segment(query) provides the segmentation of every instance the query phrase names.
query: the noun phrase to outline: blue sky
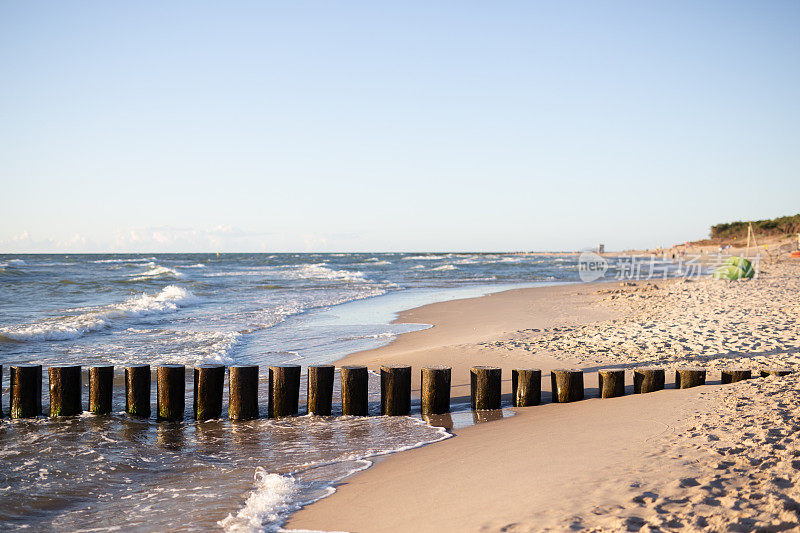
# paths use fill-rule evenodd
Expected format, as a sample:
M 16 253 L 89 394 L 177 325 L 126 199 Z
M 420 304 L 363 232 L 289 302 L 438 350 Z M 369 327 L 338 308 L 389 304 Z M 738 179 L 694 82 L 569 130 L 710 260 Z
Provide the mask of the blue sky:
M 0 252 L 189 251 L 273 251 L 548 250 L 577 249 L 603 242 L 611 249 L 665 245 L 706 236 L 711 224 L 730 220 L 768 218 L 800 212 L 800 4 L 796 2 L 168 2 L 5 2 L 0 3 L 0 182 L 3 198 L 0 220 Z

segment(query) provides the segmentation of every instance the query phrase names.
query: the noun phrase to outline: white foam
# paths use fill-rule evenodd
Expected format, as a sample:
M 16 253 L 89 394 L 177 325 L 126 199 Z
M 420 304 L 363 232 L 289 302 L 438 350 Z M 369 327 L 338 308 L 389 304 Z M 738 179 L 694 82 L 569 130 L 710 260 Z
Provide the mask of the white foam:
M 219 521 L 218 525 L 228 532 L 247 532 L 264 531 L 265 523 L 277 522 L 280 517 L 297 507 L 293 502 L 298 492 L 298 485 L 292 476 L 285 476 L 267 472 L 263 467 L 257 467 L 254 476 L 256 488 L 247 499 L 243 507 L 235 515 L 231 514 Z
M 121 319 L 176 312 L 179 308 L 198 302 L 198 298 L 189 291 L 177 286 L 169 285 L 154 295 L 142 294 L 119 303 L 101 307 L 80 309 L 81 313 L 48 319 L 32 324 L 0 328 L 0 336 L 19 341 L 54 340 L 65 340 L 77 338 L 89 332 L 105 329 Z
M 206 265 L 201 263 L 197 263 L 197 264 L 190 265 L 185 267 L 186 268 L 206 268 Z
M 88 261 L 91 263 L 101 264 L 106 263 L 138 263 L 155 260 L 155 257 L 149 257 L 147 258 L 123 259 L 110 259 L 96 260 Z
M 430 270 L 437 271 L 449 271 L 457 269 L 457 267 L 451 264 L 448 264 L 433 268 Z
M 403 260 L 422 260 L 424 261 L 439 260 L 447 258 L 449 256 L 441 255 L 417 255 L 415 256 L 404 257 Z
M 139 281 L 164 277 L 183 278 L 185 275 L 174 269 L 154 264 L 155 263 L 150 263 L 147 265 L 152 267 L 144 273 L 135 274 L 131 274 L 133 281 Z
M 367 469 L 374 463 L 368 458 L 409 450 L 453 437 L 445 428 L 431 426 L 423 420 L 408 417 L 404 419 L 415 425 L 425 426 L 436 431 L 432 437 L 414 442 L 385 449 L 369 449 L 359 453 L 340 456 L 336 460 L 319 463 L 308 463 L 300 465 L 293 475 L 282 475 L 267 472 L 263 467 L 257 467 L 255 474 L 255 488 L 245 502 L 243 507 L 235 514 L 230 514 L 218 523 L 225 531 L 234 532 L 275 531 L 288 531 L 281 528 L 290 513 L 336 492 L 334 484 L 356 473 Z
M 363 272 L 357 271 L 335 270 L 324 265 L 324 263 L 294 266 L 290 267 L 289 276 L 300 279 L 320 279 L 333 280 L 356 281 L 365 281 Z
M 410 266 L 409 270 L 415 270 L 427 268 L 423 265 L 416 265 L 411 267 Z

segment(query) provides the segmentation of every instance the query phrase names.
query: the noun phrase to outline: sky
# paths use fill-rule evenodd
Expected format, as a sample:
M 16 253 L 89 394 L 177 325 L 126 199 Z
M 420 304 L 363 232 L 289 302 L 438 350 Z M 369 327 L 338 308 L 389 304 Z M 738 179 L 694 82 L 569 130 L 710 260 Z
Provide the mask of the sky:
M 4 0 L 0 8 L 0 252 L 109 252 L 456 251 L 575 250 L 603 244 L 612 250 L 662 246 L 707 237 L 711 224 L 800 213 L 800 1 L 527 2 L 268 2 L 32 2 Z

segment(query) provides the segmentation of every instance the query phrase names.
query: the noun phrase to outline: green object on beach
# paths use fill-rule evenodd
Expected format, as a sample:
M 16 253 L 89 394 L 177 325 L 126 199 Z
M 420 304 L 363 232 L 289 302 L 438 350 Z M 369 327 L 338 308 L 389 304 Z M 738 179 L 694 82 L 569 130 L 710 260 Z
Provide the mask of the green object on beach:
M 745 271 L 741 268 L 737 266 L 729 265 L 724 265 L 719 267 L 714 271 L 713 275 L 713 279 L 720 279 L 735 280 L 743 278 L 752 277 L 752 273 L 750 276 L 747 276 Z
M 752 278 L 754 273 L 752 265 L 750 261 L 743 257 L 730 257 L 725 261 L 724 265 L 729 265 L 738 267 L 745 272 L 745 277 Z

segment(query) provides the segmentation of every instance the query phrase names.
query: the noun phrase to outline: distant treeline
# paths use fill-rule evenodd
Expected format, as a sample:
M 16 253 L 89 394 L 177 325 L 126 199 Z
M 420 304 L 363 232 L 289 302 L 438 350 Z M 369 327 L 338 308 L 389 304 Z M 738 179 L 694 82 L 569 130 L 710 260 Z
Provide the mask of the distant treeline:
M 800 233 L 800 214 L 792 216 L 787 216 L 765 220 L 751 221 L 755 233 L 760 236 L 770 236 Z M 737 221 L 735 222 L 718 224 L 711 227 L 711 239 L 731 239 L 735 237 L 746 237 L 748 229 L 748 221 Z

